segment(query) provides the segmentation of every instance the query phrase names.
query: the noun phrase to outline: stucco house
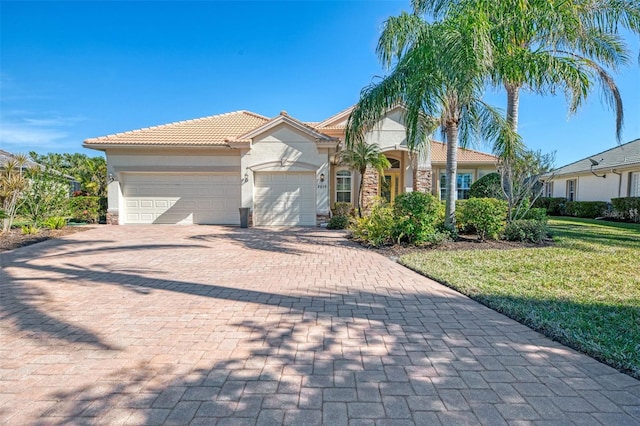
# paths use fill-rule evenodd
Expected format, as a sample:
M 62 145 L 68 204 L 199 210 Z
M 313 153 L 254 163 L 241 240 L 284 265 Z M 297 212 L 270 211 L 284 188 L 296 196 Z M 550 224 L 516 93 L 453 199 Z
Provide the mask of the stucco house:
M 570 201 L 601 201 L 610 202 L 612 198 L 625 197 L 640 197 L 640 138 L 630 142 L 616 146 L 610 149 L 587 157 L 554 170 L 551 174 L 552 179 L 545 183 L 543 196 L 552 197 L 563 197 Z
M 330 209 L 336 201 L 354 202 L 361 177 L 339 162 L 339 152 L 343 145 L 346 124 L 352 107 L 320 122 L 302 122 L 283 112 L 272 119 L 249 111 L 238 111 L 84 140 L 83 147 L 105 151 L 108 165 L 108 222 L 114 224 L 158 223 L 211 224 L 240 224 L 239 207 L 249 207 L 253 224 L 257 226 L 311 226 L 330 215 Z M 392 166 L 381 176 L 369 171 L 364 177 L 367 197 L 381 195 L 392 201 L 397 194 L 413 190 L 413 173 L 408 156 L 402 108 L 390 111 L 366 137 L 367 143 L 377 143 L 390 161 Z M 480 177 L 496 170 L 496 157 L 478 151 L 461 149 L 458 153 L 458 196 L 465 199 L 471 183 Z M 417 166 L 418 189 L 440 195 L 444 185 L 446 146 L 434 141 L 428 156 Z

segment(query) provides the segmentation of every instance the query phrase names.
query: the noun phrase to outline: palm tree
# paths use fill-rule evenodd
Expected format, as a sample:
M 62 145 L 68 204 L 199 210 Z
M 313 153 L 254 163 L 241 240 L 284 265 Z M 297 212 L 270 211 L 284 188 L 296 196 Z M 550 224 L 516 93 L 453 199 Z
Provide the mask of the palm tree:
M 359 101 L 349 119 L 346 134 L 346 146 L 363 140 L 363 135 L 390 109 L 399 103 L 405 106 L 405 125 L 407 129 L 407 139 L 410 150 L 421 150 L 430 116 L 438 121 L 447 145 L 445 226 L 453 227 L 455 223 L 455 209 L 457 170 L 457 151 L 459 144 L 466 146 L 475 138 L 494 140 L 500 138 L 515 145 L 520 142 L 517 136 L 511 132 L 499 112 L 481 100 L 486 78 L 492 62 L 492 49 L 487 25 L 477 25 L 483 18 L 469 14 L 452 14 L 441 22 L 429 23 L 414 14 L 403 13 L 399 16 L 391 18 L 387 21 L 378 45 L 378 53 L 382 62 L 391 69 L 391 73 L 382 80 L 363 89 Z
M 356 200 L 356 207 L 361 218 L 362 216 L 361 201 L 362 191 L 364 183 L 364 179 L 367 168 L 370 167 L 381 173 L 391 166 L 387 158 L 380 151 L 379 146 L 372 144 L 368 144 L 362 141 L 350 145 L 346 150 L 341 152 L 341 162 L 348 165 L 351 169 L 360 172 L 360 183 L 358 188 L 358 192 Z

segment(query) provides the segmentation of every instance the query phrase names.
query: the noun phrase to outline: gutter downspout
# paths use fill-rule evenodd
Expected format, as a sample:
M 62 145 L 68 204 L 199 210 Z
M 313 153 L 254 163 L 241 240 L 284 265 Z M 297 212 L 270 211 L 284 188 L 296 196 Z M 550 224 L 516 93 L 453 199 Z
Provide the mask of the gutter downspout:
M 617 172 L 615 169 L 611 169 L 611 172 L 619 176 L 618 183 L 618 198 L 622 197 L 621 196 L 621 191 L 622 177 L 622 173 Z

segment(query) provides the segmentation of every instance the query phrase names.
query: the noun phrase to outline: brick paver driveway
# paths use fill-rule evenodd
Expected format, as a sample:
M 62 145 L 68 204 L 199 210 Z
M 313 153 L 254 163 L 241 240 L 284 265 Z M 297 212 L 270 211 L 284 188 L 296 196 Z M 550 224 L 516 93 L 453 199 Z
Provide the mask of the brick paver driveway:
M 537 333 L 383 257 L 351 245 L 338 233 L 319 229 L 274 230 L 197 226 L 152 226 L 146 227 L 104 227 L 2 254 L 0 424 L 64 424 L 75 423 L 128 424 L 388 424 L 517 423 L 640 424 L 640 382 L 547 339 Z

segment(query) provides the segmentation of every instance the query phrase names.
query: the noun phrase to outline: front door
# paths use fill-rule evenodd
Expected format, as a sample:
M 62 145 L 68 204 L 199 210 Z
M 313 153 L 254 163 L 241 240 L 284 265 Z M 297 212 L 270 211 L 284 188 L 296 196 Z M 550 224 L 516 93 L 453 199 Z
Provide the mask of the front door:
M 400 173 L 396 171 L 391 171 L 387 170 L 381 178 L 380 185 L 381 189 L 380 193 L 383 198 L 389 202 L 393 202 L 396 196 L 399 192 L 400 178 Z

